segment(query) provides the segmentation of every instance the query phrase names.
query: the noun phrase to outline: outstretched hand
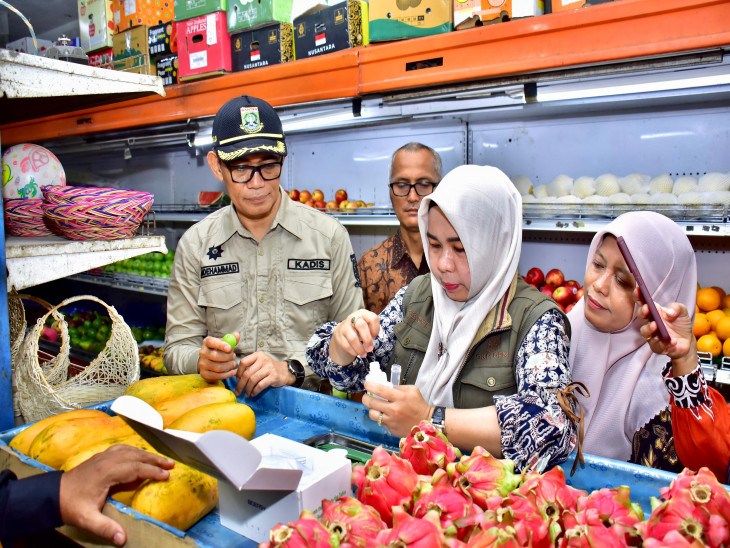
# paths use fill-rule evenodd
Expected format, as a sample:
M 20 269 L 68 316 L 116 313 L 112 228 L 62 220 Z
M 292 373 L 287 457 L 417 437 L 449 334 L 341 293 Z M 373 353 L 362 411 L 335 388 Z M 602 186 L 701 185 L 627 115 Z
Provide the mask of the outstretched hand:
M 351 314 L 334 328 L 329 347 L 330 358 L 338 365 L 349 365 L 357 356 L 365 358 L 369 352 L 373 351 L 374 340 L 380 331 L 379 315 L 365 309 L 361 309 Z
M 364 387 L 368 392 L 385 399 L 374 398 L 368 394 L 363 395 L 362 403 L 369 408 L 369 417 L 387 429 L 393 435 L 397 437 L 404 437 L 408 435 L 413 427 L 421 421 L 430 419 L 431 408 L 415 385 L 402 385 L 396 389 L 380 384 L 367 382 Z
M 156 454 L 126 445 L 118 444 L 94 456 L 61 476 L 60 493 L 60 509 L 63 522 L 89 531 L 119 546 L 126 542 L 126 534 L 120 524 L 100 512 L 111 488 L 121 484 L 131 489 L 134 485 L 148 479 L 165 480 L 170 476 L 168 470 L 174 466 L 174 461 Z

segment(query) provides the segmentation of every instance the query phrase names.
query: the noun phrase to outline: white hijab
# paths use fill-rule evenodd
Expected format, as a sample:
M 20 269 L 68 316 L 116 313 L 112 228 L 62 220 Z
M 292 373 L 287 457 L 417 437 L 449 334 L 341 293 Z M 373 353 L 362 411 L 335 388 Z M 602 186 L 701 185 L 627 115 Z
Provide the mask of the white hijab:
M 456 168 L 446 175 L 433 193 L 422 200 L 419 210 L 419 227 L 426 258 L 433 273 L 434 267 L 429 260 L 427 235 L 429 223 L 428 214 L 430 203 L 434 202 L 440 208 L 459 236 L 466 253 L 471 277 L 471 283 L 467 302 L 452 301 L 432 274 L 431 283 L 434 302 L 434 317 L 431 338 L 416 383 L 427 402 L 434 406 L 453 407 L 453 383 L 479 327 L 489 312 L 508 290 L 517 270 L 522 242 L 522 206 L 521 197 L 508 177 L 496 167 L 465 165 Z M 446 349 L 439 358 L 439 343 Z
M 583 298 L 568 314 L 572 329 L 570 350 L 569 354 L 573 380 L 584 383 L 592 395 L 587 399 L 578 396 L 585 413 L 585 436 L 583 446 L 584 452 L 624 461 L 630 460 L 634 434 L 658 413 L 669 405 L 669 395 L 663 384 L 661 371 L 668 358 L 653 353 L 639 332 L 640 322 L 636 317 L 636 306 L 632 321 L 625 327 L 613 333 L 600 333 L 585 319 Z M 694 317 L 697 277 L 695 256 L 690 243 L 681 227 L 666 217 L 654 212 L 642 211 L 623 214 L 609 224 L 593 238 L 589 251 L 587 266 L 591 263 L 606 234 L 623 237 L 655 302 L 663 306 L 676 302 L 683 303 Z

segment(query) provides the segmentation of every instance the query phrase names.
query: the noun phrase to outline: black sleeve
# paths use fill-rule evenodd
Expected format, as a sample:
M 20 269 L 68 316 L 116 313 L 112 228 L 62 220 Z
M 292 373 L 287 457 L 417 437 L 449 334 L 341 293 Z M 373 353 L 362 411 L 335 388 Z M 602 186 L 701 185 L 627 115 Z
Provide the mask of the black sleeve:
M 62 472 L 49 472 L 19 480 L 11 471 L 5 470 L 0 475 L 0 541 L 3 546 L 12 546 L 13 540 L 27 535 L 54 528 L 62 525 L 60 510 L 60 481 Z

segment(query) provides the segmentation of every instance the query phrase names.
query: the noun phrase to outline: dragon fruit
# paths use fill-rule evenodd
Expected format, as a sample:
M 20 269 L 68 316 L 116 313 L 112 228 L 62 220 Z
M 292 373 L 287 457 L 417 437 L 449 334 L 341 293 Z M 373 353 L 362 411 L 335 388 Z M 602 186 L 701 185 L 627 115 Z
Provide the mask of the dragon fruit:
M 543 500 L 539 497 L 522 495 L 515 490 L 505 498 L 503 503 L 510 511 L 518 537 L 525 540 L 526 544 L 534 548 L 548 548 L 554 546 L 556 539 L 563 529 L 555 516 L 559 510 L 549 511 L 557 507 L 555 502 Z
M 337 545 L 337 540 L 332 538 L 330 531 L 319 522 L 311 512 L 304 510 L 297 521 L 287 524 L 280 524 L 274 527 L 270 532 L 270 542 L 263 545 L 269 548 L 281 547 L 294 548 L 331 548 Z
M 560 548 L 621 548 L 629 546 L 620 526 L 605 525 L 597 510 L 591 508 L 577 513 L 566 512 L 564 518 L 565 530 L 560 543 Z
M 640 541 L 640 534 L 637 529 L 638 524 L 644 520 L 644 514 L 639 504 L 630 502 L 630 489 L 627 485 L 614 488 L 604 488 L 594 491 L 589 495 L 578 499 L 578 511 L 595 510 L 602 521 L 608 526 L 614 526 L 626 536 L 627 542 L 632 538 Z
M 431 475 L 438 469 L 445 469 L 447 465 L 458 460 L 461 456 L 459 449 L 453 446 L 444 435 L 429 422 L 421 421 L 418 425 L 414 426 L 408 436 L 400 439 L 400 457 L 410 462 L 417 473 L 423 475 Z
M 353 497 L 342 497 L 334 502 L 326 499 L 322 500 L 323 515 L 322 522 L 332 534 L 337 536 L 341 545 L 345 543 L 354 546 L 363 547 L 376 546 L 375 539 L 378 533 L 386 527 L 379 514 L 373 507 L 366 505 Z
M 661 540 L 655 539 L 653 538 L 645 539 L 643 545 L 644 548 L 704 548 L 705 545 L 701 542 L 695 539 L 691 542 L 686 539 L 677 531 L 671 531 Z
M 373 452 L 372 457 L 364 466 L 358 465 L 353 469 L 352 480 L 356 488 L 356 498 L 364 504 L 372 506 L 380 515 L 387 526 L 391 526 L 393 518 L 393 507 L 401 506 L 410 510 L 412 495 L 419 481 L 419 477 L 409 462 L 389 453 L 379 445 Z
M 448 465 L 447 470 L 454 486 L 460 489 L 466 494 L 470 495 L 475 504 L 483 509 L 487 509 L 487 498 L 499 494 L 504 496 L 520 485 L 523 475 L 514 473 L 514 462 L 508 459 L 500 460 L 494 457 L 482 447 L 477 446 L 469 457 L 463 458 L 457 462 Z
M 585 491 L 574 488 L 566 484 L 565 476 L 562 468 L 557 466 L 542 474 L 531 472 L 527 473 L 522 484 L 516 491 L 526 497 L 535 499 L 542 511 L 551 519 L 556 521 L 562 526 L 562 516 L 564 511 L 576 512 L 578 499 L 587 495 Z
M 376 538 L 379 546 L 398 548 L 441 548 L 445 542 L 445 538 L 441 529 L 438 515 L 435 510 L 429 511 L 421 518 L 417 518 L 410 515 L 400 506 L 394 506 L 393 511 L 393 528 L 381 531 Z
M 520 548 L 526 546 L 530 546 L 528 537 L 520 536 L 520 533 L 511 524 L 502 528 L 494 527 L 480 531 L 469 540 L 467 544 L 467 548 L 490 548 L 494 547 L 513 548 Z
M 456 536 L 462 540 L 473 530 L 473 526 L 458 527 L 454 521 L 482 512 L 473 503 L 470 497 L 446 482 L 440 481 L 437 476 L 433 483 L 420 484 L 419 489 L 414 496 L 414 503 L 412 513 L 414 517 L 421 518 L 425 516 L 427 512 L 435 510 L 439 516 L 441 528 L 447 536 Z M 443 476 L 448 477 L 444 470 L 439 469 Z
M 713 473 L 708 468 L 702 467 L 697 473 L 685 468 L 672 482 L 669 487 L 660 489 L 661 497 L 665 500 L 669 500 L 677 493 L 683 495 L 688 494 L 695 505 L 703 505 L 711 515 L 718 515 L 723 517 L 726 521 L 730 521 L 730 493 L 718 481 Z

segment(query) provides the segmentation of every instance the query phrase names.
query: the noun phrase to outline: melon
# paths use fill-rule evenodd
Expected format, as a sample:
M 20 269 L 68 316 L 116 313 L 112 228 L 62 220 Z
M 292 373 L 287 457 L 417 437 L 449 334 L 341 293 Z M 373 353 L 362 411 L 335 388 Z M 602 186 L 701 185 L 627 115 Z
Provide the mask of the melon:
M 198 205 L 201 207 L 208 207 L 220 204 L 221 200 L 223 199 L 224 193 L 222 192 L 204 191 L 200 191 L 198 195 Z

